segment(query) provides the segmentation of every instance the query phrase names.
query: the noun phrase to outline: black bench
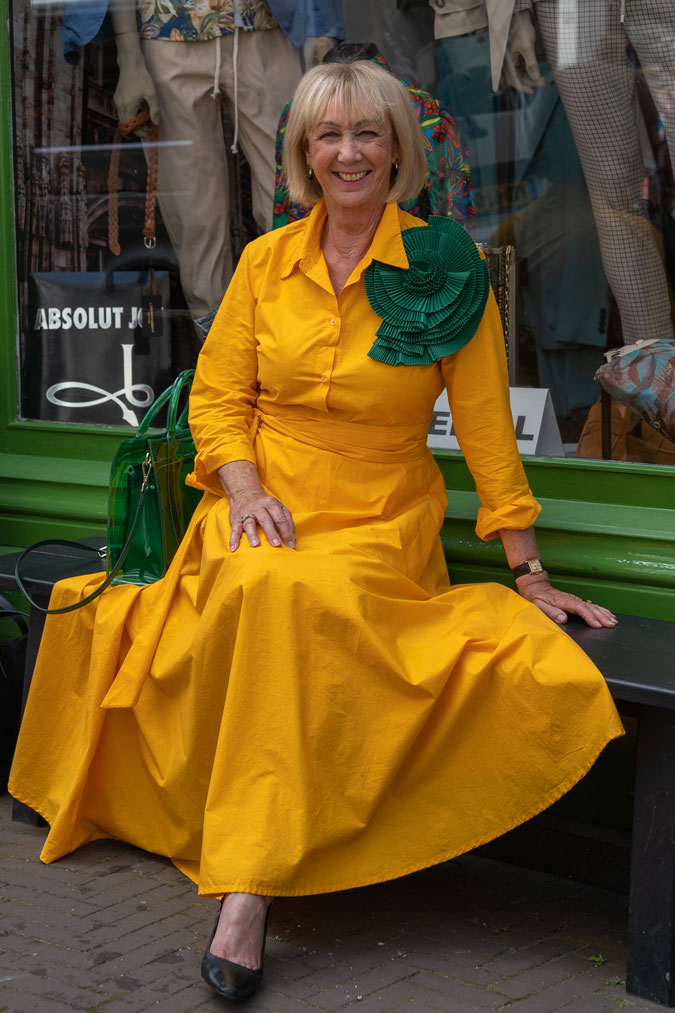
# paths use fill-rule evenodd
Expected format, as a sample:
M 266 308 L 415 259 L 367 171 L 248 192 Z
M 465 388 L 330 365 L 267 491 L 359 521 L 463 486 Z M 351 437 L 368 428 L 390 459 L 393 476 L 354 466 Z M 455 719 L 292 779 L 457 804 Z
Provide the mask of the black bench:
M 673 663 L 675 628 L 674 622 L 619 615 L 619 625 L 613 629 L 593 629 L 572 616 L 565 629 L 599 667 L 622 714 L 637 718 L 637 742 L 632 829 L 625 847 L 618 832 L 596 833 L 591 826 L 545 814 L 479 850 L 482 854 L 616 889 L 629 890 L 626 989 L 631 994 L 671 1007 L 675 1006 L 675 667 Z
M 622 712 L 637 716 L 638 734 L 632 838 L 630 857 L 628 941 L 626 985 L 628 993 L 668 1006 L 675 1006 L 675 674 L 672 663 L 675 623 L 620 615 L 617 628 L 594 630 L 571 618 L 567 631 L 597 664 Z M 55 579 L 68 575 L 95 572 L 103 567 L 102 561 L 74 550 L 56 547 L 35 554 L 26 568 L 26 589 L 46 606 Z M 533 834 L 529 823 L 480 851 L 525 864 L 541 864 L 522 858 L 532 854 L 525 841 L 528 833 Z M 33 608 L 30 616 L 28 652 L 24 685 L 24 703 L 27 694 L 44 623 L 44 615 Z M 0 556 L 0 589 L 15 590 L 14 567 L 18 554 Z M 592 857 L 583 852 L 573 871 L 577 878 L 594 882 Z M 42 819 L 30 810 L 15 801 L 12 818 L 33 823 Z M 82 539 L 94 547 L 102 544 L 101 536 Z M 533 833 L 547 833 L 545 817 Z

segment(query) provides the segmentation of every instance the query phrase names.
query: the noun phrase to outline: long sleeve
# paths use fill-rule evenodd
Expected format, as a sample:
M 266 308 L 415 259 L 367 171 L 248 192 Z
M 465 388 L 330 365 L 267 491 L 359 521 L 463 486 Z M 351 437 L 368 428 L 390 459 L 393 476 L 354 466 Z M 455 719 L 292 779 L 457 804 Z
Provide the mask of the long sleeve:
M 216 472 L 219 467 L 234 460 L 246 460 L 255 463 L 251 432 L 254 405 L 258 392 L 258 367 L 255 319 L 256 302 L 250 275 L 250 260 L 247 247 L 241 258 L 200 354 L 190 396 L 189 422 L 197 450 L 195 471 L 187 483 L 221 494 L 222 490 Z
M 472 340 L 462 349 L 442 362 L 444 380 L 446 384 L 455 433 L 475 482 L 481 504 L 477 519 L 476 532 L 484 541 L 494 538 L 500 529 L 524 529 L 531 526 L 541 509 L 530 491 L 517 446 L 511 414 L 504 342 L 498 308 L 491 292 L 482 321 Z

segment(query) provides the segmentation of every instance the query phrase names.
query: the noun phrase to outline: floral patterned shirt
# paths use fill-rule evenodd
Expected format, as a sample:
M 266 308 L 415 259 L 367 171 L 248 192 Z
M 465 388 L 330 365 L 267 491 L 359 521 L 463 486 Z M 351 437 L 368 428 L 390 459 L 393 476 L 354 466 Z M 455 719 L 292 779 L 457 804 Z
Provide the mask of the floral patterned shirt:
M 431 214 L 451 217 L 470 229 L 475 215 L 467 148 L 463 140 L 458 122 L 441 104 L 427 92 L 411 85 L 388 67 L 384 58 L 379 53 L 373 61 L 381 64 L 407 87 L 415 107 L 423 134 L 428 170 L 426 183 L 420 194 L 401 206 L 404 210 L 427 221 Z M 292 202 L 285 187 L 281 160 L 283 140 L 290 107 L 289 102 L 281 114 L 277 135 L 274 209 L 273 228 L 279 227 L 307 216 L 312 208 Z
M 137 0 L 137 12 L 140 37 L 147 39 L 167 39 L 171 41 L 202 41 L 233 33 L 235 26 L 235 2 L 238 6 L 240 27 L 245 31 L 257 31 L 277 28 L 277 23 L 273 17 L 265 0 Z

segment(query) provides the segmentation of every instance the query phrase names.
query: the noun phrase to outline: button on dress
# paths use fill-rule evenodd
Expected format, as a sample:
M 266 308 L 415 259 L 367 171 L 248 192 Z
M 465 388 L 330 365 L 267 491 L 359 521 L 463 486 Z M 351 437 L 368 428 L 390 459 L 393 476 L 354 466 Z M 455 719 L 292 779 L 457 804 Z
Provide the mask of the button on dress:
M 80 612 L 48 618 L 10 780 L 10 792 L 45 816 L 51 827 L 41 856 L 47 863 L 96 838 L 116 838 L 168 857 L 209 896 L 235 890 L 286 896 L 326 892 L 387 880 L 456 856 L 498 836 L 547 807 L 585 774 L 608 741 L 623 731 L 603 677 L 576 644 L 537 608 L 500 584 L 451 585 L 439 537 L 447 503 L 444 482 L 425 442 L 435 400 L 446 384 L 456 433 L 479 492 L 477 535 L 488 540 L 501 528 L 529 528 L 540 510 L 526 482 L 513 434 L 500 317 L 491 296 L 476 335 L 454 355 L 428 366 L 391 366 L 367 357 L 380 321 L 366 299 L 363 274 L 372 259 L 407 268 L 400 229 L 424 224 L 388 205 L 368 252 L 336 298 L 319 245 L 326 209 L 320 202 L 309 217 L 258 239 L 247 247 L 202 351 L 192 391 L 190 421 L 198 451 L 191 483 L 205 492 L 168 573 L 155 585 L 115 587 Z M 229 552 L 229 508 L 215 470 L 234 459 L 255 462 L 265 489 L 292 510 L 297 548 L 262 546 Z M 93 576 L 62 581 L 54 590 L 53 606 L 82 597 L 101 580 Z

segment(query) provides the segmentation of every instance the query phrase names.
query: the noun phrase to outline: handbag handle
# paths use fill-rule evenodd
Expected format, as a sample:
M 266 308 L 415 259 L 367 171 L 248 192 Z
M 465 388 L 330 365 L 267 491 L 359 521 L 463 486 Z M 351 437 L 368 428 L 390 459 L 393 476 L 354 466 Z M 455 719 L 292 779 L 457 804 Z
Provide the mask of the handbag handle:
M 168 435 L 176 434 L 176 419 L 179 401 L 184 390 L 191 382 L 194 375 L 194 370 L 184 370 L 178 376 L 172 385 L 163 392 L 143 418 L 137 430 L 137 436 L 141 437 L 146 435 L 152 423 L 163 408 L 168 403 L 167 423 L 166 430 Z M 178 426 L 184 428 L 187 422 L 187 405 L 178 421 Z
M 194 374 L 194 370 L 183 370 L 176 379 L 171 389 L 171 395 L 167 415 L 167 429 L 170 436 L 175 435 L 177 429 L 184 428 L 187 424 L 187 417 L 189 409 L 189 402 L 185 405 L 179 419 L 177 418 L 179 404 L 184 390 L 190 387 Z
M 130 548 L 139 521 L 142 505 L 148 486 L 152 462 L 148 451 L 142 466 L 143 479 L 135 514 L 128 536 L 115 565 L 102 584 L 94 591 L 83 599 L 70 605 L 55 609 L 45 608 L 37 604 L 25 588 L 20 573 L 20 566 L 26 556 L 31 552 L 44 545 L 61 545 L 81 548 L 101 554 L 102 550 L 96 549 L 83 543 L 58 539 L 50 539 L 39 541 L 26 548 L 17 559 L 14 574 L 17 586 L 33 608 L 47 615 L 66 613 L 80 609 L 98 598 L 110 585 L 121 569 Z
M 137 430 L 136 436 L 145 436 L 150 428 L 155 419 L 170 399 L 172 387 L 167 389 L 157 398 L 152 406 L 144 416 Z

